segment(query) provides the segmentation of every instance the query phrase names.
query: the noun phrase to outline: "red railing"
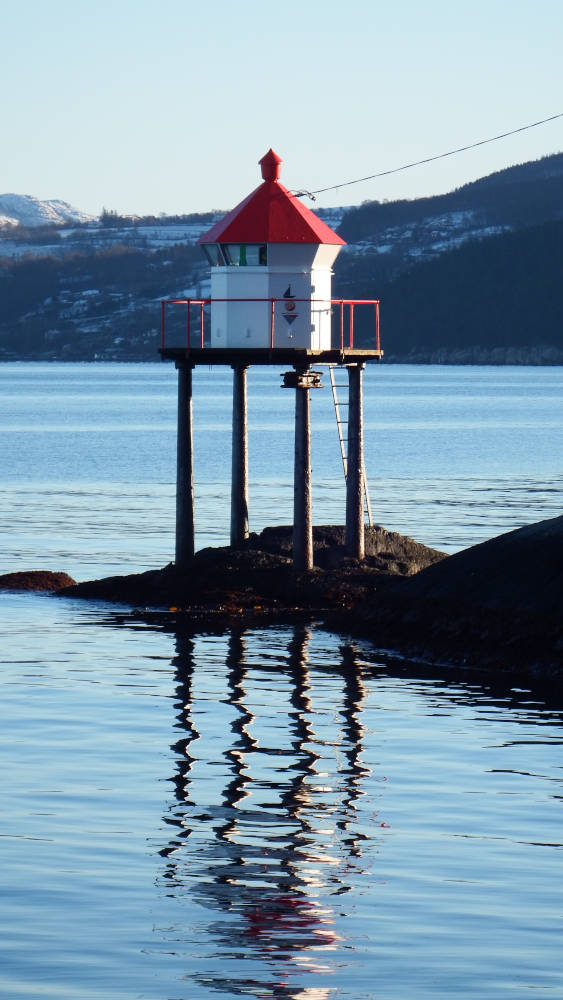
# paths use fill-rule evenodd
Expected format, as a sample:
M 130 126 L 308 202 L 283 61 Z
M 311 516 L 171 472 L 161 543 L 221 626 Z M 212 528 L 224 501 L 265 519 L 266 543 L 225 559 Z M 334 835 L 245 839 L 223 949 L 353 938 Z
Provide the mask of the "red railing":
M 166 349 L 166 311 L 168 306 L 183 306 L 186 310 L 185 333 L 185 343 L 181 348 L 190 352 L 193 326 L 192 309 L 199 309 L 199 346 L 202 350 L 205 346 L 205 317 L 204 310 L 214 302 L 253 303 L 270 303 L 270 330 L 269 345 L 271 350 L 275 349 L 275 312 L 277 303 L 287 305 L 287 298 L 208 298 L 204 299 L 161 299 L 161 348 Z M 306 302 L 314 308 L 320 306 L 328 310 L 329 303 L 334 316 L 334 306 L 339 308 L 339 350 L 354 349 L 354 307 L 374 307 L 374 330 L 375 350 L 380 350 L 379 300 L 335 299 L 328 300 L 292 298 L 291 302 Z M 346 306 L 348 310 L 348 337 L 345 336 Z

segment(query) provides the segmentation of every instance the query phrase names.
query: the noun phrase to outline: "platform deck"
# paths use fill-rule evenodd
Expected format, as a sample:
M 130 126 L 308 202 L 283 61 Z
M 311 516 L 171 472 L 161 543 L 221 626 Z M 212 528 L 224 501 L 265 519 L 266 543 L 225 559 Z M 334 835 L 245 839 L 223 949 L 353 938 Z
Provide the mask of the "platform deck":
M 312 364 L 356 364 L 380 360 L 383 356 L 383 350 L 358 348 L 350 349 L 311 350 L 303 348 L 200 348 L 166 347 L 159 350 L 162 359 L 199 365 L 224 365 L 228 366 L 253 365 L 267 365 L 271 366 L 288 365 L 300 368 L 305 368 Z

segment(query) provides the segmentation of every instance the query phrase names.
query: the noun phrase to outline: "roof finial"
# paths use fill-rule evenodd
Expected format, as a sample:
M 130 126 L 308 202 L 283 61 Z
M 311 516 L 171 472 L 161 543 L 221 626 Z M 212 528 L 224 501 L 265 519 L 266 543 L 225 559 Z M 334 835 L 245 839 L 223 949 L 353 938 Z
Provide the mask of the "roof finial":
M 270 148 L 267 153 L 263 156 L 259 162 L 261 168 L 262 176 L 265 181 L 274 181 L 278 180 L 281 172 L 282 159 Z

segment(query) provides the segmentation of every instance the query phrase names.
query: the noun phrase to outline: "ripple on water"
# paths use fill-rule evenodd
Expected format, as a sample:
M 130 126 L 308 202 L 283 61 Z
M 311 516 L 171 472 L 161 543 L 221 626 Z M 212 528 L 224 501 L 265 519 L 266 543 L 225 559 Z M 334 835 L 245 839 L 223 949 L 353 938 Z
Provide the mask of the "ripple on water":
M 44 595 L 5 595 L 1 598 L 13 640 L 21 645 L 21 660 L 4 665 L 5 721 L 0 737 L 4 757 L 2 946 L 6 958 L 1 975 L 7 995 L 151 998 L 225 996 L 286 997 L 513 997 L 518 990 L 562 991 L 558 938 L 562 893 L 554 874 L 561 851 L 561 715 L 523 690 L 493 694 L 478 685 L 435 676 L 394 675 L 368 649 L 310 627 L 232 630 L 194 636 L 146 628 L 105 606 L 89 607 Z M 29 635 L 41 636 L 43 656 L 32 658 Z
M 27 1000 L 197 1000 L 215 995 L 297 1000 L 511 999 L 531 990 L 561 998 L 561 823 L 561 714 L 524 691 L 495 691 L 450 675 L 381 664 L 368 648 L 311 627 L 222 631 L 192 636 L 137 622 L 125 611 L 38 595 L 1 594 L 3 692 L 1 822 L 0 994 Z M 1 365 L 0 422 L 4 439 L 0 507 L 3 571 L 48 567 L 83 579 L 165 565 L 173 553 L 176 379 L 172 365 Z M 365 371 L 366 463 L 377 522 L 450 552 L 525 523 L 561 513 L 562 370 L 381 366 Z M 292 517 L 292 397 L 278 390 L 278 372 L 256 372 L 249 377 L 251 520 L 253 531 Z M 197 545 L 223 544 L 229 534 L 230 374 L 202 369 L 194 380 Z M 329 391 L 312 399 L 315 520 L 342 522 L 345 495 Z

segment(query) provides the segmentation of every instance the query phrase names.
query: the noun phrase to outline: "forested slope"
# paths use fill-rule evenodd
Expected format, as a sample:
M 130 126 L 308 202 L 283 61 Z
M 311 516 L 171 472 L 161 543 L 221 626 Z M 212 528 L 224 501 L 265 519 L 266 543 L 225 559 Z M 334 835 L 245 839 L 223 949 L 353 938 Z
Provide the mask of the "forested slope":
M 378 290 L 381 306 L 383 345 L 388 359 L 422 361 L 538 363 L 562 363 L 563 357 L 563 222 L 548 222 L 541 225 L 469 242 L 458 248 L 412 267 L 392 280 L 380 283 Z M 348 273 L 346 281 L 336 282 L 338 294 L 362 298 L 373 293 L 373 282 L 369 261 L 358 262 L 354 273 Z M 360 337 L 367 335 L 358 322 L 356 329 Z

